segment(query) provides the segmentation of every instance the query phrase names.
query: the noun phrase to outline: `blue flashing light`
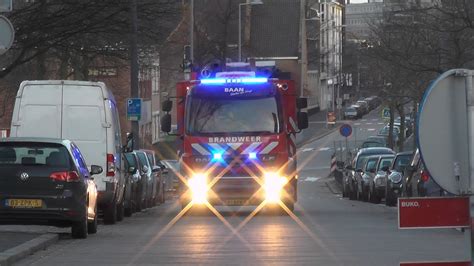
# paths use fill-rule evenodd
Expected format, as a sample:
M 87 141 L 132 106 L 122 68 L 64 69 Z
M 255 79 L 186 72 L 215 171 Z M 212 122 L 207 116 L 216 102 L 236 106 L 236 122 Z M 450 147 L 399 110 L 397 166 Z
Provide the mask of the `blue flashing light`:
M 256 159 L 257 158 L 257 154 L 255 152 L 251 152 L 250 154 L 249 152 L 249 159 Z
M 245 77 L 247 78 L 226 78 L 228 79 L 223 78 L 207 79 L 202 79 L 200 80 L 201 84 L 208 85 L 222 85 L 231 83 L 252 84 L 259 84 L 266 83 L 268 82 L 268 78 L 260 78 L 262 77 L 251 78 Z
M 222 153 L 213 153 L 213 159 L 216 160 L 222 160 Z

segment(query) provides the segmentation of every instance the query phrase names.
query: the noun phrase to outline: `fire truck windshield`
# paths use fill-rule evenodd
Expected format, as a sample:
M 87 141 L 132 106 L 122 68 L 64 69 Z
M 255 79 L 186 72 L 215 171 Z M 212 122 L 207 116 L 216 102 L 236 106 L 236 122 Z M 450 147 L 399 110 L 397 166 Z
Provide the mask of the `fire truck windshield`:
M 193 96 L 188 99 L 187 130 L 188 134 L 205 134 L 228 133 L 276 133 L 280 132 L 280 120 L 276 101 L 275 97 L 255 98 L 233 98 L 235 99 L 197 96 Z

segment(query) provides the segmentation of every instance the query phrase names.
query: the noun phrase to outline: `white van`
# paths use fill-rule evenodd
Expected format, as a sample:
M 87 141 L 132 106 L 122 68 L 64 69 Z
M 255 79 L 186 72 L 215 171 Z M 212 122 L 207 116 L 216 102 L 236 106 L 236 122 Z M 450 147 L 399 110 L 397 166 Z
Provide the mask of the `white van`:
M 93 177 L 99 194 L 99 208 L 104 211 L 104 222 L 111 224 L 123 218 L 124 164 L 122 153 L 121 134 L 117 104 L 112 94 L 103 83 L 99 82 L 59 80 L 46 80 L 42 81 L 22 81 L 16 98 L 12 120 L 11 131 L 11 137 L 42 137 L 66 139 L 74 141 L 79 147 L 88 165 L 98 165 L 104 168 L 104 173 Z

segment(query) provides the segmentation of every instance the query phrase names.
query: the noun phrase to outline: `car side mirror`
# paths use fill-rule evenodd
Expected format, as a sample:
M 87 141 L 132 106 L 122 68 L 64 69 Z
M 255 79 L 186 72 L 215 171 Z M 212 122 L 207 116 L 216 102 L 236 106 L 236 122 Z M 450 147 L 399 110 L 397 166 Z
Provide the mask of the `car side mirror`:
M 171 115 L 169 114 L 164 114 L 161 119 L 160 124 L 161 122 L 161 130 L 166 133 L 172 132 L 171 131 Z
M 142 168 L 142 172 L 143 172 L 147 173 L 149 170 L 150 169 L 146 166 L 143 166 Z
M 307 112 L 297 112 L 297 117 L 298 127 L 300 130 L 308 128 L 309 124 L 309 121 Z
M 162 102 L 162 111 L 166 112 L 170 112 L 172 110 L 172 106 L 173 104 L 171 100 L 166 100 Z
M 130 167 L 129 166 L 128 171 L 130 174 L 134 174 L 136 171 L 137 170 L 136 167 Z
M 152 172 L 155 173 L 160 172 L 161 171 L 161 167 L 157 166 L 155 166 L 152 168 Z
M 95 165 L 91 165 L 91 168 L 90 175 L 97 175 L 102 173 L 103 172 L 103 168 L 101 166 Z
M 307 98 L 297 98 L 296 101 L 296 105 L 298 109 L 302 109 L 307 108 Z

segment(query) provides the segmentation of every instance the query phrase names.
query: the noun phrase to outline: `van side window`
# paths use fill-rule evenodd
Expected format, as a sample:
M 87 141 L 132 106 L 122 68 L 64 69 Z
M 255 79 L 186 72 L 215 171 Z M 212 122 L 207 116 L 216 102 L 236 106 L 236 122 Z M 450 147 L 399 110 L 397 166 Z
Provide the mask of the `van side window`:
M 114 133 L 116 148 L 119 152 L 120 151 L 122 146 L 121 141 L 121 132 L 119 116 L 115 102 L 111 101 L 110 101 L 112 108 L 112 114 L 114 122 Z

